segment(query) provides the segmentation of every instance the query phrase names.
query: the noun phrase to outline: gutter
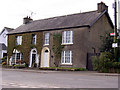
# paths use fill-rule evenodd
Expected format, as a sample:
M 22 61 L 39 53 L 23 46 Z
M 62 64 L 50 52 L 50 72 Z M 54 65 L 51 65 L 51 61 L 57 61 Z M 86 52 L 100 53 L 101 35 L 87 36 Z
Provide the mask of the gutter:
M 48 31 L 58 30 L 65 29 L 77 28 L 88 27 L 90 28 L 90 25 L 82 25 L 84 26 L 79 26 L 69 27 L 57 28 L 53 29 L 49 29 L 37 30 L 33 30 L 24 32 L 12 33 L 8 33 L 7 35 L 22 34 L 25 33 L 37 32 Z

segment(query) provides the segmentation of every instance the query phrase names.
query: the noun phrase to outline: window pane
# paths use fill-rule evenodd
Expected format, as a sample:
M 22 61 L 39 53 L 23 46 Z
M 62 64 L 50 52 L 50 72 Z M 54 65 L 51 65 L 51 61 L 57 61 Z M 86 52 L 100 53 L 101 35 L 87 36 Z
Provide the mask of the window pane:
M 21 60 L 23 60 L 23 54 L 21 52 Z
M 46 33 L 45 36 L 45 44 L 49 44 L 49 33 Z
M 70 63 L 70 51 L 66 51 L 65 54 L 65 63 Z
M 62 43 L 66 42 L 64 40 L 64 32 L 62 32 Z
M 15 60 L 15 52 L 12 56 L 12 60 Z
M 62 51 L 62 55 L 61 60 L 62 58 L 62 63 L 64 63 L 64 51 Z
M 20 53 L 17 53 L 16 59 L 19 60 L 20 60 Z
M 36 44 L 36 35 L 33 34 L 32 37 L 32 44 Z
M 73 42 L 72 38 L 73 40 L 73 31 L 64 31 L 62 35 L 62 43 L 64 44 L 68 44 Z
M 72 51 L 62 51 L 61 62 L 61 63 L 66 64 L 71 64 L 72 62 Z
M 17 36 L 16 39 L 16 45 L 21 45 L 22 43 L 22 36 Z
M 21 46 L 22 42 L 22 36 L 20 36 L 20 43 L 19 43 Z
M 15 53 L 13 53 L 12 58 L 12 63 L 15 63 Z

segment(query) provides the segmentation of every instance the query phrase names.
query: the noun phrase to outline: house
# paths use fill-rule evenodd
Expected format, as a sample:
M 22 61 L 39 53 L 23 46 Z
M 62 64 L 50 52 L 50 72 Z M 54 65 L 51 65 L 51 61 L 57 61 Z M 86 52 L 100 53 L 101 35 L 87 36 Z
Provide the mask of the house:
M 8 34 L 8 50 L 9 54 L 10 64 L 20 64 L 25 63 L 30 67 L 70 67 L 87 68 L 89 64 L 89 54 L 94 53 L 100 53 L 99 48 L 101 44 L 100 36 L 104 34 L 105 32 L 110 30 L 113 29 L 113 24 L 109 16 L 108 11 L 108 6 L 104 4 L 106 3 L 100 2 L 102 3 L 98 3 L 98 10 L 87 12 L 74 14 L 50 18 L 46 19 L 38 20 L 33 21 L 30 17 L 25 17 L 23 20 L 23 24 Z
M 8 35 L 7 37 L 8 32 L 13 31 L 11 30 L 15 30 L 14 29 L 6 27 L 3 27 L 5 28 L 1 31 L 0 36 L 0 58 L 4 58 L 2 57 L 7 56 L 7 43 Z

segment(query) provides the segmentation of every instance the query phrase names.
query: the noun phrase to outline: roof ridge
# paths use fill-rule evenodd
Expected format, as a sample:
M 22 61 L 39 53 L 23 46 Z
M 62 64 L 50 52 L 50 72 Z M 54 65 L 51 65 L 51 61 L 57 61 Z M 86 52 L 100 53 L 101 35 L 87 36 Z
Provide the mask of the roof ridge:
M 94 12 L 98 11 L 96 10 L 92 11 L 88 11 L 80 13 L 71 14 L 58 16 L 46 18 L 37 20 L 33 20 L 33 22 L 44 20 L 55 19 L 53 18 L 63 17 L 70 16 L 74 15 L 83 14 Z M 32 22 L 31 21 L 31 23 L 32 23 Z
M 3 28 L 9 29 L 13 29 L 14 31 L 14 28 L 5 27 Z

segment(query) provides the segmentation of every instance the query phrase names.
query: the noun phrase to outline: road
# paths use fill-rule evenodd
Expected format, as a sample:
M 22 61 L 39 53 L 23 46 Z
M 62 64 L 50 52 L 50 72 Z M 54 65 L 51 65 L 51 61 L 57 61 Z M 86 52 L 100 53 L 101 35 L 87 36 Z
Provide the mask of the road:
M 27 70 L 6 69 L 2 69 L 2 88 L 118 88 L 118 76 L 107 76 L 96 74 L 96 72 L 85 72 L 81 71 L 77 72 L 63 71 L 49 71 Z

